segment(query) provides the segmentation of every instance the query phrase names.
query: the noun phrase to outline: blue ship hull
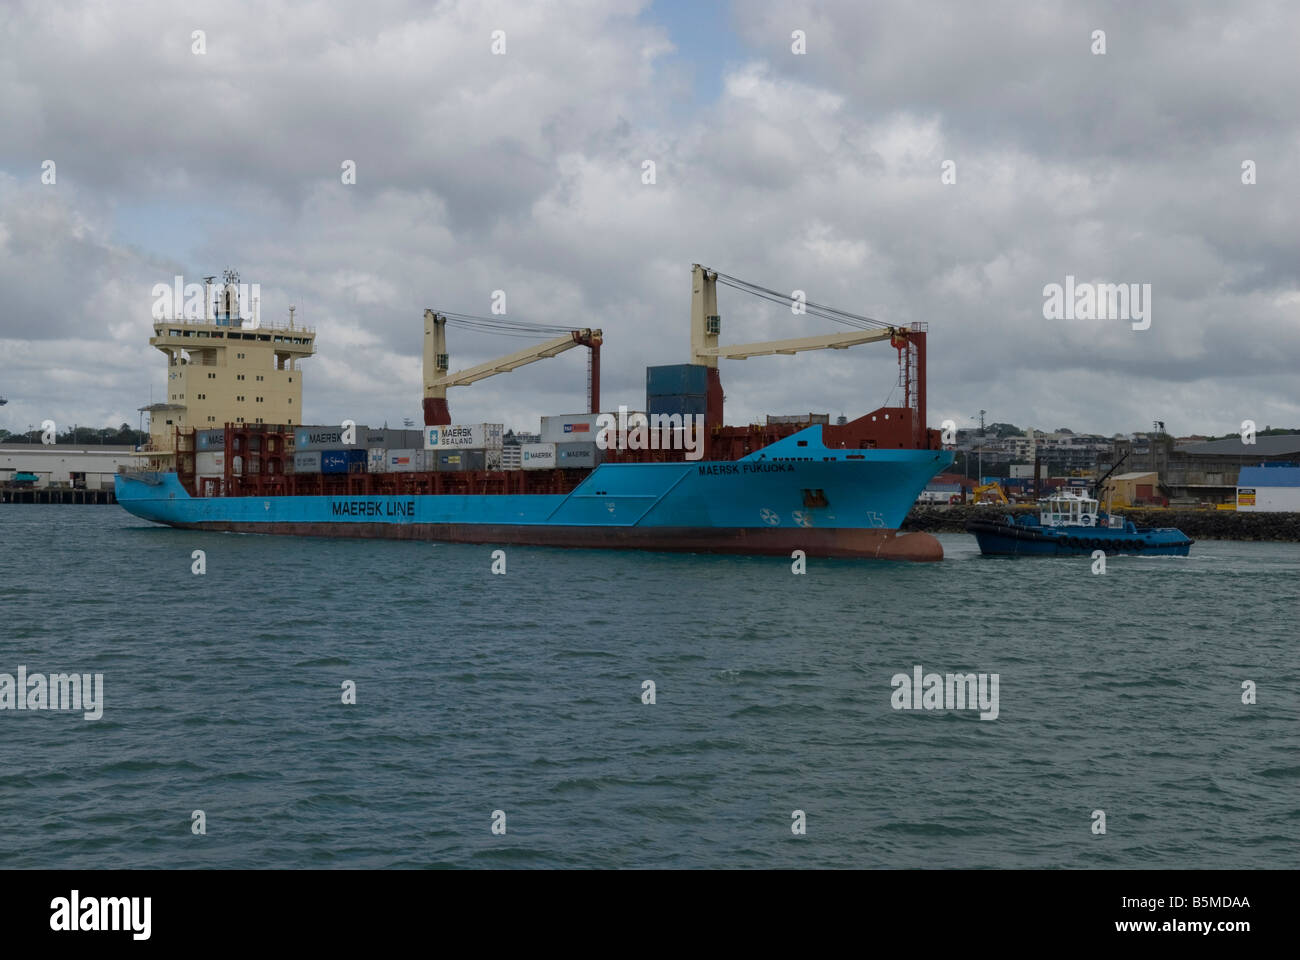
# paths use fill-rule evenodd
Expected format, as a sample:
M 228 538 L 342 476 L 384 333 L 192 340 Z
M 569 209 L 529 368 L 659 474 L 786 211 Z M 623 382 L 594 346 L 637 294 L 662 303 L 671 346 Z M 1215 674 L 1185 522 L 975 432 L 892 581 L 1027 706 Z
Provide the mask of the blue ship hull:
M 953 454 L 940 450 L 830 450 L 820 444 L 820 427 L 789 436 L 741 460 L 724 462 L 610 463 L 599 465 L 568 494 L 193 497 L 172 473 L 123 474 L 116 478 L 117 501 L 128 511 L 147 520 L 176 527 L 258 533 L 438 540 L 458 542 L 771 554 L 803 549 L 807 555 L 932 560 L 943 558 L 939 542 L 926 533 L 899 534 L 898 529 L 929 478 L 952 463 Z
M 1065 527 L 1043 527 L 1035 523 L 1013 522 L 1010 517 L 999 517 L 994 519 L 974 519 L 967 522 L 966 529 L 975 535 L 982 553 L 1009 556 L 1091 556 L 1094 551 L 1101 550 L 1107 555 L 1188 556 L 1193 541 L 1175 528 L 1137 528 L 1130 521 L 1122 528 L 1073 526 Z

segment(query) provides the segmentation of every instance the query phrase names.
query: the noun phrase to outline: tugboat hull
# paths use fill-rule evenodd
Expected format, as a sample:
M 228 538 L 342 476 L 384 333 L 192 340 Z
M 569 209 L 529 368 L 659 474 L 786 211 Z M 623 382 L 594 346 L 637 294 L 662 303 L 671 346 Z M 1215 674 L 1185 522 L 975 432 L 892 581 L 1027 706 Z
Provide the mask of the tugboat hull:
M 1193 541 L 1176 528 L 1138 528 L 1080 527 L 1058 528 L 1029 526 L 1016 523 L 1009 517 L 994 519 L 971 519 L 964 528 L 975 535 L 982 553 L 989 555 L 1018 556 L 1089 556 L 1097 549 L 1108 555 L 1169 556 L 1188 556 Z

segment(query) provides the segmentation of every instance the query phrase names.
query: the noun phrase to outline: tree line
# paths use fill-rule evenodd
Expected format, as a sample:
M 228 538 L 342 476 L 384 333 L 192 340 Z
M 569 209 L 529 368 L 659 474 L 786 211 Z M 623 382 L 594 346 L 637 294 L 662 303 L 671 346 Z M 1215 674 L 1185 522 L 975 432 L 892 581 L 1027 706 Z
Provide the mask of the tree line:
M 135 429 L 123 422 L 118 428 L 71 427 L 55 435 L 56 443 L 71 445 L 128 445 L 132 446 L 145 443 L 149 436 L 148 432 Z M 15 433 L 0 428 L 0 444 L 42 443 L 42 432 L 38 427 L 28 431 Z

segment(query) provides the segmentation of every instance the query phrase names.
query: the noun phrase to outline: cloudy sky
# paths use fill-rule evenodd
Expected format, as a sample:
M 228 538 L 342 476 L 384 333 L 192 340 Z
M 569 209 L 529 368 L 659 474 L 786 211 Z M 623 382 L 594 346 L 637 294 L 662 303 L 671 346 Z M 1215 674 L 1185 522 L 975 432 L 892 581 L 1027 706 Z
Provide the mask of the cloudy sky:
M 152 285 L 234 269 L 261 288 L 263 318 L 297 318 L 319 329 L 319 350 L 304 373 L 304 414 L 310 422 L 420 420 L 423 308 L 488 315 L 493 290 L 505 290 L 511 319 L 604 328 L 604 405 L 643 405 L 645 364 L 686 362 L 692 262 L 896 324 L 930 324 L 930 420 L 968 425 L 982 408 L 990 421 L 1113 432 L 1143 429 L 1159 418 L 1176 434 L 1233 432 L 1243 421 L 1300 427 L 1300 57 L 1300 5 L 1281 3 L 1033 3 L 569 0 L 512 2 L 80 3 L 37 0 L 0 4 L 0 397 L 0 426 L 138 423 L 137 408 L 165 393 L 163 356 L 148 346 Z M 854 416 L 897 398 L 895 351 L 881 345 L 722 363 L 729 422 L 802 410 Z M 582 349 L 450 393 L 453 418 L 535 428 L 537 414 L 583 410 L 586 352 Z M 1150 329 L 1119 319 L 1045 319 L 1043 288 L 1075 281 L 1151 284 Z M 829 332 L 837 327 L 720 287 L 724 343 Z M 451 330 L 453 369 L 520 348 L 521 342 Z M 505 31 L 506 54 L 491 52 L 494 30 Z M 343 162 L 356 163 L 356 184 L 342 183 Z M 204 30 L 207 53 L 194 54 L 193 31 Z M 655 184 L 642 183 L 644 161 L 655 162 Z M 793 52 L 793 31 L 803 30 L 807 53 Z M 42 183 L 43 162 L 54 161 L 55 183 Z

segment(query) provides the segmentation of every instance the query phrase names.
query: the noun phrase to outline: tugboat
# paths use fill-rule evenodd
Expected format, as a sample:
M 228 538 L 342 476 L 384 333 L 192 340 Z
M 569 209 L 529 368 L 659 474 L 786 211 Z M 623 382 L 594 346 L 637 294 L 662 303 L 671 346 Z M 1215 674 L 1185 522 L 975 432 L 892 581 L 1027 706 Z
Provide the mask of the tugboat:
M 987 555 L 1088 556 L 1098 549 L 1108 555 L 1187 556 L 1193 541 L 1176 528 L 1157 528 L 1139 527 L 1122 517 L 1098 511 L 1098 501 L 1077 490 L 1065 490 L 1057 495 L 1039 500 L 1040 514 L 1015 517 L 1008 515 L 968 520 L 964 529 L 976 536 L 982 553 Z

